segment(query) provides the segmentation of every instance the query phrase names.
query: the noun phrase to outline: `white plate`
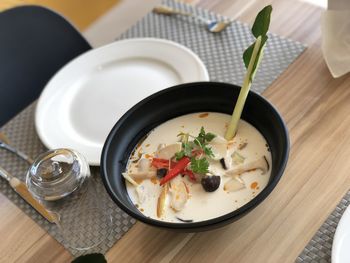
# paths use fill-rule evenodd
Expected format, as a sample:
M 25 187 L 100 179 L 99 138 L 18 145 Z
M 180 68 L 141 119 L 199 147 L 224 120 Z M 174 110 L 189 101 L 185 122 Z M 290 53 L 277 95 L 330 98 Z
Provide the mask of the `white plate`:
M 171 41 L 149 38 L 141 38 L 119 41 L 83 54 L 64 66 L 47 84 L 38 101 L 35 120 L 37 132 L 43 143 L 50 149 L 61 148 L 72 148 L 83 154 L 91 165 L 99 165 L 101 151 L 105 140 L 112 127 L 127 110 L 142 99 L 158 91 L 177 84 L 198 81 L 208 81 L 209 77 L 205 66 L 198 56 L 186 47 Z
M 337 227 L 334 238 L 332 248 L 332 263 L 349 263 L 350 261 L 350 205 L 345 211 L 341 218 Z

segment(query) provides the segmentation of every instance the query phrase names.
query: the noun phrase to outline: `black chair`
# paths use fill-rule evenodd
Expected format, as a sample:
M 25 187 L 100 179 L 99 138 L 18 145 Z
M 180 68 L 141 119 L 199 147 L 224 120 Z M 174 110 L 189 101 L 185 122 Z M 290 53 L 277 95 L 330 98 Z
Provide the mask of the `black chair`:
M 22 6 L 0 12 L 0 127 L 37 98 L 47 82 L 58 70 L 68 62 L 80 54 L 92 48 L 75 27 L 70 24 L 67 20 L 58 14 L 46 8 L 38 6 Z

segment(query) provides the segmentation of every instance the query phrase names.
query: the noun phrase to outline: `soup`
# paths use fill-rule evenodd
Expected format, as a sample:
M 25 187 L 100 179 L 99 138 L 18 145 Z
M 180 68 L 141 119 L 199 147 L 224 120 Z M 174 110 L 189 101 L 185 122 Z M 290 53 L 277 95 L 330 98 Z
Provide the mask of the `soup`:
M 256 128 L 244 120 L 240 120 L 235 137 L 230 141 L 226 141 L 223 137 L 232 116 L 226 114 L 210 112 L 203 112 L 184 115 L 170 120 L 160 125 L 150 132 L 136 147 L 130 157 L 124 176 L 126 181 L 128 195 L 140 212 L 147 216 L 157 220 L 180 223 L 185 222 L 196 222 L 211 219 L 232 212 L 250 201 L 265 188 L 269 181 L 271 170 L 271 156 L 269 148 L 265 139 Z

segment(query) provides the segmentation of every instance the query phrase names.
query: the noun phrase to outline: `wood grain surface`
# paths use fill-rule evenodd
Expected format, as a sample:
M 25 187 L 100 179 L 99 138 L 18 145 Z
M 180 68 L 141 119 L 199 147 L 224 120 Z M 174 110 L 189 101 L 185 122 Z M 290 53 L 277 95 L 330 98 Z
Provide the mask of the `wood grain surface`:
M 350 75 L 337 79 L 332 78 L 322 57 L 321 46 L 320 17 L 324 10 L 305 2 L 294 0 L 255 1 L 237 0 L 200 0 L 193 2 L 197 5 L 242 21 L 251 23 L 257 11 L 267 4 L 272 4 L 274 9 L 272 19 L 271 32 L 308 44 L 307 50 L 263 93 L 278 109 L 287 123 L 290 133 L 292 146 L 289 162 L 285 173 L 277 187 L 263 203 L 248 215 L 231 225 L 214 231 L 194 234 L 181 234 L 157 229 L 138 223 L 107 253 L 108 262 L 250 262 L 293 262 L 348 189 L 350 184 Z M 0 195 L 0 236 L 7 240 L 0 242 L 0 262 L 68 262 L 72 259 L 67 251 L 4 197 Z

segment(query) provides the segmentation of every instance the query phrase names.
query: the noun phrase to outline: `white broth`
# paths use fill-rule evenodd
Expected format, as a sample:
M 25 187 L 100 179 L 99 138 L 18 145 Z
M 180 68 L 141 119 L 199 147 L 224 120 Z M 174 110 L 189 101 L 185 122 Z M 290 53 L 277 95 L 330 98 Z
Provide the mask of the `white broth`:
M 224 141 L 227 150 L 226 159 L 233 163 L 224 169 L 222 161 L 209 159 L 209 174 L 220 176 L 220 185 L 214 192 L 207 192 L 201 184 L 200 176 L 196 176 L 197 182 L 192 181 L 189 176 L 181 174 L 169 181 L 162 215 L 160 216 L 157 209 L 160 195 L 166 184 L 160 185 L 161 175 L 155 176 L 156 168 L 152 168 L 146 179 L 140 179 L 134 172 L 142 166 L 151 166 L 153 158 L 157 157 L 160 147 L 179 143 L 178 133 L 188 133 L 197 137 L 202 126 L 206 132 L 214 133 L 217 137 L 207 144 L 213 151 L 216 159 L 220 157 L 221 144 L 231 116 L 226 114 L 211 112 L 207 113 L 197 113 L 189 114 L 172 119 L 160 125 L 150 132 L 146 138 L 136 148 L 130 157 L 127 171 L 128 177 L 134 179 L 138 186 L 132 184 L 127 180 L 127 190 L 130 198 L 135 205 L 144 215 L 157 220 L 180 223 L 184 220 L 196 222 L 211 219 L 232 212 L 250 201 L 264 189 L 268 183 L 271 171 L 271 155 L 266 141 L 259 131 L 246 121 L 240 120 L 237 133 L 231 142 Z M 186 200 L 185 204 L 174 205 L 175 199 L 179 197 L 175 190 L 176 182 L 185 182 L 187 190 Z M 256 167 L 249 168 L 250 164 L 257 163 L 257 160 L 265 160 L 267 164 L 265 171 Z M 227 187 L 229 181 L 235 183 L 233 188 Z M 239 167 L 243 167 L 240 172 L 236 173 Z

